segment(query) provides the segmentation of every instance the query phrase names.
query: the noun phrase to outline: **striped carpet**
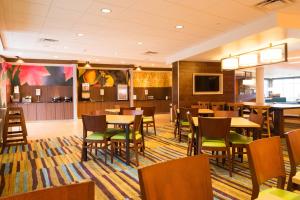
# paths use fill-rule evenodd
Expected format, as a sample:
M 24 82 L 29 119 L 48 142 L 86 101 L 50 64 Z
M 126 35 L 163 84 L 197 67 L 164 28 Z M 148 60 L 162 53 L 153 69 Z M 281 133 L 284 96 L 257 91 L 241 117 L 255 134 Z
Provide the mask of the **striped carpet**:
M 0 192 L 1 196 L 5 196 L 17 193 L 25 192 L 53 186 L 63 185 L 88 179 L 92 179 L 96 185 L 96 199 L 140 199 L 137 171 L 134 166 L 127 166 L 115 157 L 113 165 L 108 160 L 108 166 L 103 163 L 103 155 L 98 154 L 99 158 L 89 155 L 89 160 L 86 162 L 80 162 L 81 150 L 81 139 L 75 135 L 71 137 L 64 137 L 31 141 L 24 147 L 13 147 L 4 150 L 4 154 L 0 156 L 1 163 L 0 176 Z M 247 162 L 242 163 L 238 162 L 235 163 L 235 170 L 231 179 L 228 175 L 228 172 L 224 166 L 215 164 L 215 161 L 211 161 L 212 179 L 215 199 L 250 199 L 251 191 L 251 180 Z M 168 122 L 157 128 L 158 135 L 154 136 L 150 134 L 145 138 L 146 146 L 145 157 L 140 156 L 141 167 L 168 160 L 186 156 L 186 146 L 185 142 L 179 143 L 173 136 L 173 128 Z M 289 163 L 287 157 L 286 148 L 285 151 L 285 161 L 287 172 L 289 171 Z M 275 185 L 275 181 L 269 181 L 263 187 L 270 187 Z

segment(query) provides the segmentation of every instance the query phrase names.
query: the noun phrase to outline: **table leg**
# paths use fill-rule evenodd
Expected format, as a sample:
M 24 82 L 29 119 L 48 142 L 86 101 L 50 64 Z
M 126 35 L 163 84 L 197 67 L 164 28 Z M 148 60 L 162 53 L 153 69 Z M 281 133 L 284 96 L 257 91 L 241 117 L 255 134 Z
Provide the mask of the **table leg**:
M 87 161 L 87 143 L 85 142 L 83 142 L 82 153 L 81 160 L 83 161 Z
M 194 152 L 195 155 L 200 155 L 201 154 L 199 146 L 199 138 L 200 140 L 199 135 L 198 127 L 196 127 L 196 136 L 195 147 L 196 145 Z
M 129 141 L 130 143 L 129 138 L 129 124 L 126 124 L 125 128 L 126 134 L 126 164 L 129 165 L 130 163 L 130 152 L 129 145 L 130 145 Z
M 142 137 L 143 147 L 141 148 L 144 148 L 140 150 L 143 150 L 145 149 L 144 137 L 143 128 L 144 130 L 143 123 L 143 118 L 141 121 L 141 130 L 140 130 Z
M 283 136 L 284 132 L 284 122 L 283 109 L 274 109 L 274 135 L 281 136 Z

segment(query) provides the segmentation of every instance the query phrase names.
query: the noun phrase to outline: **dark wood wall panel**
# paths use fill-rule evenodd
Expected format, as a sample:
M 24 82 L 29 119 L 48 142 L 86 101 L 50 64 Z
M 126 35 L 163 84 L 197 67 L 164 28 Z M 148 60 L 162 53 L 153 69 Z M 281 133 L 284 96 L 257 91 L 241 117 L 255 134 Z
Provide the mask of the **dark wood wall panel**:
M 172 64 L 172 101 L 173 105 L 178 105 L 178 100 L 179 102 L 178 95 L 178 88 L 179 90 L 178 85 L 178 66 L 179 62 L 176 62 Z
M 37 106 L 37 120 L 47 120 L 47 114 L 46 116 L 47 110 L 47 104 L 45 103 L 38 103 Z
M 135 107 L 143 107 L 143 106 L 147 107 L 154 106 L 156 109 L 156 113 L 168 113 L 170 108 L 171 100 L 147 100 L 145 101 L 135 101 L 134 103 Z
M 179 92 L 179 106 L 190 106 L 197 103 L 199 101 L 219 101 L 230 102 L 234 101 L 235 93 L 235 76 L 234 71 L 224 71 L 222 72 L 221 67 L 221 63 L 217 62 L 201 62 L 179 61 L 179 75 L 178 73 L 179 81 L 179 87 L 176 91 L 175 81 L 176 83 L 176 73 L 174 73 L 176 70 L 176 65 L 173 64 L 174 69 L 173 70 L 173 85 L 173 98 L 176 92 Z M 219 73 L 223 73 L 223 94 L 207 95 L 193 95 L 193 73 Z M 176 98 L 172 103 L 176 104 Z
M 134 93 L 137 97 L 137 100 L 145 100 L 147 99 L 147 95 L 146 97 L 145 92 L 146 88 L 148 90 L 148 96 L 154 96 L 154 99 L 157 100 L 165 100 L 167 95 L 169 100 L 170 98 L 171 100 L 172 92 L 172 88 L 170 87 L 147 87 L 149 88 L 139 87 L 135 87 L 134 89 Z

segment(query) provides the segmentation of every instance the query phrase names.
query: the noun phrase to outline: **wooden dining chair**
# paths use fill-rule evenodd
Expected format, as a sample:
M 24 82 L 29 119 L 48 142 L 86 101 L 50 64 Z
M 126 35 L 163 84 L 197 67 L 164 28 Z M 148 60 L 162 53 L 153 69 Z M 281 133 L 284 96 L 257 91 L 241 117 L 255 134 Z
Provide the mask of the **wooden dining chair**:
M 232 149 L 232 171 L 234 171 L 234 164 L 236 155 L 237 155 L 241 158 L 241 162 L 243 162 L 243 157 L 246 153 L 247 156 L 247 145 L 253 141 L 253 136 L 258 135 L 259 135 L 263 122 L 263 116 L 258 114 L 250 113 L 250 115 L 249 120 L 260 125 L 260 128 L 256 129 L 253 129 L 252 134 L 252 136 L 251 137 L 249 131 L 247 135 L 244 135 L 236 133 L 231 133 L 229 137 L 229 139 Z M 262 138 L 259 136 L 257 137 L 254 138 Z
M 211 105 L 211 109 L 215 111 L 218 110 L 224 110 L 225 108 L 225 102 L 211 102 L 210 107 Z
M 210 170 L 210 166 L 209 164 L 207 155 L 199 155 L 197 156 L 187 157 L 169 161 L 145 167 L 138 170 L 139 180 L 141 191 L 141 198 L 144 200 L 163 200 L 186 199 L 213 200 L 213 194 Z
M 138 160 L 139 149 L 141 149 L 144 157 L 144 146 L 143 137 L 141 132 L 141 128 L 143 111 L 141 110 L 131 110 L 131 111 L 134 116 L 134 121 L 132 129 L 129 133 L 129 142 L 134 145 L 130 146 L 134 151 L 136 159 L 136 166 L 139 166 L 139 158 Z M 126 146 L 126 134 L 125 130 L 122 132 L 120 132 L 116 134 L 110 138 L 111 144 L 111 163 L 113 163 L 113 157 L 117 148 L 119 148 L 119 152 L 121 152 L 121 148 Z
M 174 105 L 173 108 L 173 112 L 175 117 L 174 118 L 174 123 L 175 121 L 174 128 L 174 138 L 176 138 L 178 132 L 179 124 L 179 110 L 177 109 L 177 105 Z
M 244 111 L 244 104 L 239 102 L 228 102 L 227 104 L 228 110 L 235 111 L 237 111 L 238 112 L 240 117 L 243 117 Z
M 238 111 L 233 111 L 217 110 L 215 111 L 214 112 L 214 116 L 217 117 L 230 117 L 228 118 L 235 117 L 239 117 L 239 115 Z
M 271 137 L 271 123 L 273 122 L 273 118 L 270 112 L 270 108 L 272 108 L 268 105 L 254 105 L 250 107 L 251 112 L 253 112 L 264 116 L 264 123 L 263 125 L 266 130 L 267 133 L 266 134 L 262 133 L 261 136 L 267 137 Z
M 143 125 L 147 126 L 146 127 L 146 133 L 148 133 L 148 127 L 153 127 L 154 131 L 155 136 L 156 135 L 155 118 L 155 107 L 153 106 L 151 107 L 141 107 L 141 110 L 143 110 Z
M 210 105 L 210 102 L 204 102 L 198 101 L 199 108 L 202 109 L 209 109 Z
M 271 195 L 285 199 L 299 199 L 300 195 L 287 191 L 283 190 L 285 184 L 286 176 L 284 164 L 283 153 L 280 140 L 280 137 L 276 136 L 277 137 L 273 137 L 256 140 L 250 143 L 247 147 L 249 166 L 251 172 L 252 182 L 252 194 L 251 199 L 261 198 Z M 264 190 L 260 192 L 260 185 L 269 180 L 277 177 L 277 188 L 271 188 Z
M 107 152 L 108 142 L 111 137 L 117 133 L 118 132 L 114 129 L 107 129 L 106 116 L 107 115 L 82 115 L 83 131 L 83 142 L 82 151 L 85 147 L 90 149 L 90 154 L 94 148 L 96 156 L 99 148 L 103 150 L 105 158 L 105 164 L 107 160 Z M 100 147 L 97 147 L 99 143 Z
M 196 146 L 196 141 L 195 143 L 196 137 L 196 127 L 194 123 L 192 115 L 188 112 L 187 113 L 187 117 L 190 127 L 190 133 L 188 135 L 188 142 L 187 155 L 190 156 L 192 155 L 193 150 L 195 150 Z
M 187 117 L 187 112 L 188 112 L 194 117 L 198 116 L 198 108 L 188 108 L 183 107 L 179 108 L 179 126 L 178 128 L 179 142 L 181 142 L 182 136 L 184 132 L 187 136 L 189 132 L 190 134 L 190 126 Z
M 120 114 L 123 115 L 125 110 L 136 110 L 136 107 L 120 107 Z
M 285 133 L 286 138 L 287 146 L 289 157 L 291 169 L 288 182 L 287 190 L 292 191 L 297 188 L 300 184 L 300 172 L 297 172 L 297 168 L 300 164 L 300 129 L 296 129 L 298 130 L 295 130 Z
M 222 152 L 222 155 L 217 154 L 212 154 L 209 156 L 217 159 L 219 158 L 226 159 L 227 159 L 229 167 L 229 175 L 232 176 L 232 168 L 230 152 L 229 133 L 230 132 L 231 118 L 224 118 L 204 117 L 199 117 L 198 120 L 198 132 L 199 136 L 198 147 L 198 154 L 203 153 L 204 150 L 208 151 L 217 152 Z

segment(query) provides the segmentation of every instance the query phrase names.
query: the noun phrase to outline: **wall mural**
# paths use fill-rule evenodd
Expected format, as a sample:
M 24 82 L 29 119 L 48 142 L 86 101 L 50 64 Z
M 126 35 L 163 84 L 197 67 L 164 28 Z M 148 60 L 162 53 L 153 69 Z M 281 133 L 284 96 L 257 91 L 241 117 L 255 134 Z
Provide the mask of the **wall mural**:
M 172 72 L 170 71 L 162 71 L 164 72 L 159 71 L 155 72 L 153 71 L 134 71 L 134 76 L 133 84 L 134 82 L 134 87 L 172 87 Z
M 88 83 L 93 87 L 113 87 L 118 85 L 119 84 L 127 84 L 128 82 L 128 78 L 127 71 L 123 70 L 112 70 L 92 69 L 83 69 L 79 68 L 78 71 L 78 78 L 79 84 L 77 85 L 81 85 L 81 83 Z
M 17 85 L 24 86 L 22 85 L 37 86 L 49 86 L 53 85 L 70 86 L 73 84 L 73 67 L 67 66 L 52 66 L 30 65 L 17 65 L 8 63 L 4 63 L 2 68 L 1 73 L 7 73 L 7 77 L 12 85 Z

